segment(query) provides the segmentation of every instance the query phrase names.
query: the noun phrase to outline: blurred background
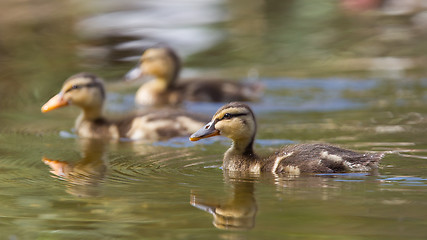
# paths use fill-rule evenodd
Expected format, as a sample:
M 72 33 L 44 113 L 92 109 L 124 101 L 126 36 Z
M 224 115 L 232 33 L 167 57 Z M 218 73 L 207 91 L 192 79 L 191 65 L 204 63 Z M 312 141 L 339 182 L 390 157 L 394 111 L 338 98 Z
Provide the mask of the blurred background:
M 0 3 L 4 13 L 0 17 L 0 62 L 1 93 L 0 107 L 4 109 L 13 106 L 23 107 L 35 101 L 41 103 L 57 89 L 65 78 L 79 71 L 95 72 L 109 81 L 118 81 L 129 68 L 134 65 L 144 47 L 159 43 L 165 43 L 175 48 L 184 60 L 184 76 L 200 73 L 233 78 L 245 78 L 250 69 L 256 69 L 262 78 L 275 77 L 293 77 L 297 78 L 320 77 L 411 79 L 421 78 L 425 76 L 427 24 L 427 2 L 420 0 L 337 0 L 323 1 L 300 0 L 296 1 L 258 0 L 233 1 L 219 0 L 158 0 L 90 1 L 69 0 L 58 2 L 45 1 L 5 0 Z

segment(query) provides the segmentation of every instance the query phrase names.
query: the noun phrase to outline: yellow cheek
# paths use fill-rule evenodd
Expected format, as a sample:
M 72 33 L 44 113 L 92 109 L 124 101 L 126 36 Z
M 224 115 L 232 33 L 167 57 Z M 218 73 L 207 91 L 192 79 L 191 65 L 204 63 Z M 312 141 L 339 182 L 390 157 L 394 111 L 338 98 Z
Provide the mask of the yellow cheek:
M 145 68 L 146 73 L 158 76 L 162 76 L 164 72 L 164 68 L 163 64 L 159 63 L 153 63 L 151 64 L 147 64 Z
M 81 103 L 86 101 L 90 98 L 92 97 L 89 95 L 84 96 L 81 91 L 77 92 L 77 91 L 71 96 L 70 94 L 70 98 L 72 102 L 77 103 Z
M 223 120 L 217 123 L 215 126 L 216 129 L 219 130 L 221 135 L 231 138 L 235 138 L 244 137 L 247 135 L 247 129 L 238 119 L 234 119 L 232 120 Z

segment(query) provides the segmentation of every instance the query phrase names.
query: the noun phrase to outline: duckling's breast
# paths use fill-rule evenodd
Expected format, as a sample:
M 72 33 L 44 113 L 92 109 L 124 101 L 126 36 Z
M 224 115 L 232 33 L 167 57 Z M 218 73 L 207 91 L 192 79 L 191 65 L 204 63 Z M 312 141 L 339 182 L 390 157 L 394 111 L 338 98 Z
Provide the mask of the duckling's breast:
M 86 121 L 81 121 L 76 123 L 76 127 L 75 127 L 77 135 L 80 137 L 84 138 L 111 139 L 119 139 L 120 137 L 119 130 L 117 126 L 106 122 Z

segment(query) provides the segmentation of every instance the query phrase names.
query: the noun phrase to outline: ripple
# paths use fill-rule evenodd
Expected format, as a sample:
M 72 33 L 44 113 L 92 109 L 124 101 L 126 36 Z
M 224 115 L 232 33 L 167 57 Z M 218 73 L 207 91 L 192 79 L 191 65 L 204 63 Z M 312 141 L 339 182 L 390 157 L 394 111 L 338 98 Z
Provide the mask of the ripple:
M 397 176 L 395 177 L 389 177 L 382 179 L 385 185 L 392 184 L 398 184 L 402 186 L 427 186 L 427 179 L 425 178 L 410 176 Z
M 178 148 L 189 147 L 194 146 L 194 143 L 189 141 L 188 137 L 176 137 L 165 141 L 161 141 L 153 143 L 154 146 L 158 146 L 169 147 Z
M 318 176 L 336 176 L 353 177 L 363 177 L 370 176 L 370 174 L 368 173 L 323 173 L 321 174 L 315 174 Z
M 149 181 L 154 183 L 169 182 L 173 181 L 174 183 L 189 184 L 194 181 L 193 177 L 196 176 L 203 175 L 206 167 L 210 168 L 211 166 L 218 165 L 222 159 L 222 155 L 204 155 L 202 156 L 198 155 L 193 151 L 186 149 L 169 148 L 168 150 L 132 155 L 134 156 L 119 157 L 111 159 L 110 164 L 111 171 L 107 178 L 116 184 L 138 184 L 138 182 L 142 182 Z M 213 169 L 219 172 L 219 169 Z

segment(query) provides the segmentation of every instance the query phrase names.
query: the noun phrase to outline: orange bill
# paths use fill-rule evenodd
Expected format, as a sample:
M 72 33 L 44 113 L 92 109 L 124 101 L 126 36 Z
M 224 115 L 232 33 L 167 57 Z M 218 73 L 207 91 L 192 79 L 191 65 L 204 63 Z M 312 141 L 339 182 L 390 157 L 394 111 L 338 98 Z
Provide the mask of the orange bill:
M 211 122 L 210 122 L 196 132 L 191 135 L 189 139 L 191 141 L 197 141 L 204 138 L 207 138 L 215 136 L 220 135 L 220 134 L 219 130 L 215 129 L 215 122 L 213 121 Z
M 59 93 L 53 97 L 46 103 L 42 106 L 41 110 L 43 113 L 48 112 L 55 109 L 66 106 L 69 104 L 68 102 L 64 100 L 61 93 Z

